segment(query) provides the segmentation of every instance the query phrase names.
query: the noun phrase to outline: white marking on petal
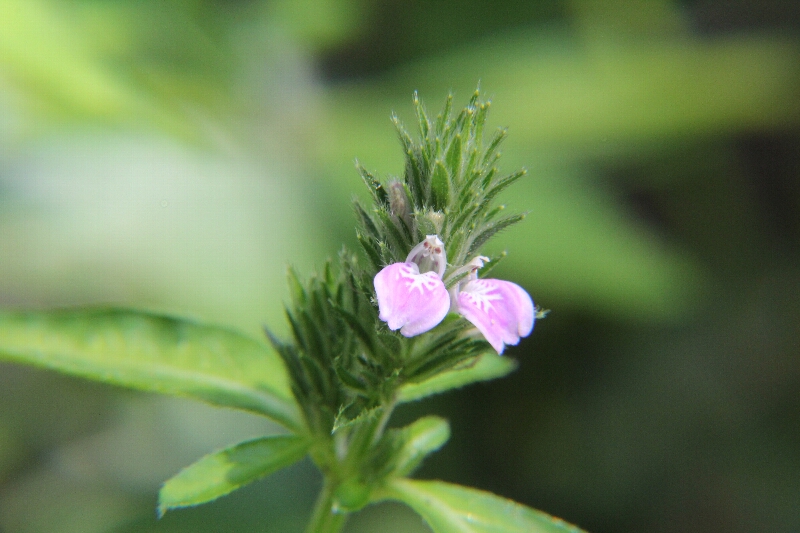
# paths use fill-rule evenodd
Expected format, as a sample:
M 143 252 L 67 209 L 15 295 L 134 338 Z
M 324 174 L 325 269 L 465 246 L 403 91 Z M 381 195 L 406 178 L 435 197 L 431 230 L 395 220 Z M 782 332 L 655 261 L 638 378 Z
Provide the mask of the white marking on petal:
M 487 314 L 494 309 L 493 301 L 503 300 L 503 296 L 496 291 L 494 286 L 491 285 L 480 280 L 473 280 L 470 284 L 470 290 L 465 293 L 466 297 L 472 300 L 475 304 L 482 312 Z
M 469 280 L 463 286 L 463 290 L 457 295 L 458 312 L 478 329 L 499 354 L 503 352 L 505 345 L 516 345 L 522 337 L 529 335 L 533 327 L 533 303 L 528 294 L 519 286 L 510 282 L 493 279 Z
M 419 272 L 414 272 L 414 269 L 408 266 L 405 266 L 399 269 L 398 276 L 407 280 L 406 286 L 409 292 L 416 290 L 418 290 L 421 295 L 427 291 L 429 292 L 435 290 L 442 281 L 435 276 L 428 276 L 427 273 L 423 274 L 419 274 Z
M 390 330 L 400 330 L 401 334 L 410 337 L 430 330 L 443 320 L 450 307 L 450 298 L 442 280 L 434 271 L 420 274 L 418 266 L 414 263 L 395 263 L 384 268 L 373 278 L 379 307 L 379 318 L 387 323 Z

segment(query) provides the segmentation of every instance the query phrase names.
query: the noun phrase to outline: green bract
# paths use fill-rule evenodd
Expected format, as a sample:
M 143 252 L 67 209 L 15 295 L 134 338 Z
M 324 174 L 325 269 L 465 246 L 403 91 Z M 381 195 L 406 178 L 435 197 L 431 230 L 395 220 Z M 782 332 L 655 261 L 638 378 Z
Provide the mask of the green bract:
M 500 129 L 484 143 L 484 129 L 489 106 L 476 92 L 462 111 L 452 114 L 452 97 L 448 97 L 443 112 L 432 121 L 418 98 L 414 97 L 420 137 L 418 142 L 394 119 L 407 160 L 402 178 L 379 179 L 359 165 L 358 170 L 371 193 L 373 205 L 355 204 L 357 235 L 365 257 L 343 250 L 336 264 L 328 261 L 320 273 L 304 281 L 291 269 L 288 274 L 292 302 L 285 309 L 293 337 L 285 341 L 266 331 L 272 348 L 224 328 L 142 312 L 112 309 L 78 309 L 49 312 L 0 314 L 0 357 L 77 376 L 136 389 L 193 398 L 264 415 L 282 424 L 291 433 L 248 440 L 206 456 L 165 482 L 159 497 L 159 512 L 211 501 L 309 455 L 324 475 L 324 484 L 307 531 L 317 533 L 340 531 L 348 514 L 371 503 L 388 499 L 403 501 L 420 514 L 435 532 L 574 532 L 580 530 L 545 514 L 487 493 L 436 481 L 415 481 L 407 479 L 428 455 L 443 446 L 451 435 L 447 420 L 426 416 L 403 428 L 388 428 L 394 406 L 479 381 L 502 377 L 515 369 L 515 361 L 496 355 L 466 320 L 452 313 L 430 330 L 409 339 L 387 328 L 379 318 L 373 287 L 374 275 L 386 265 L 404 261 L 412 248 L 429 235 L 438 235 L 445 244 L 448 266 L 442 279 L 451 289 L 463 278 L 468 262 L 494 234 L 523 219 L 523 214 L 506 215 L 492 200 L 525 173 L 521 171 L 505 176 L 498 171 L 499 146 L 507 133 Z
M 485 123 L 490 103 L 482 100 L 477 90 L 465 108 L 456 115 L 451 115 L 452 95 L 448 97 L 443 111 L 432 121 L 415 93 L 414 99 L 421 139 L 415 142 L 397 118 L 393 116 L 406 157 L 405 174 L 402 181 L 391 180 L 385 185 L 358 164 L 358 170 L 372 193 L 374 204 L 372 210 L 356 204 L 356 212 L 360 222 L 359 239 L 375 271 L 388 264 L 404 260 L 409 250 L 427 235 L 436 234 L 445 242 L 448 261 L 454 265 L 464 264 L 469 257 L 474 256 L 485 242 L 498 232 L 524 219 L 523 213 L 503 216 L 504 206 L 493 206 L 492 201 L 498 194 L 525 174 L 525 169 L 504 176 L 498 169 L 499 147 L 506 136 L 506 130 L 501 129 L 494 133 L 484 146 Z

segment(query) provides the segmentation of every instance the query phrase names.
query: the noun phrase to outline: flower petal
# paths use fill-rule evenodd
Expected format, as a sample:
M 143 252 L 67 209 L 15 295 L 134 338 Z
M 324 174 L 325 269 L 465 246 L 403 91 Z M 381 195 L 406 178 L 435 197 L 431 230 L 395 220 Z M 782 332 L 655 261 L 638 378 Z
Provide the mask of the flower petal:
M 534 308 L 532 300 L 525 290 L 511 282 L 493 279 L 474 279 L 464 284 L 457 297 L 458 303 L 458 311 L 478 329 L 499 354 L 502 354 L 505 345 L 517 345 L 521 337 L 526 337 L 531 333 L 534 323 Z
M 414 263 L 395 263 L 384 268 L 373 278 L 379 307 L 379 318 L 387 323 L 390 330 L 400 329 L 401 334 L 410 337 L 426 332 L 440 323 L 446 315 L 450 306 L 449 295 L 440 277 L 434 272 L 419 273 L 419 267 Z

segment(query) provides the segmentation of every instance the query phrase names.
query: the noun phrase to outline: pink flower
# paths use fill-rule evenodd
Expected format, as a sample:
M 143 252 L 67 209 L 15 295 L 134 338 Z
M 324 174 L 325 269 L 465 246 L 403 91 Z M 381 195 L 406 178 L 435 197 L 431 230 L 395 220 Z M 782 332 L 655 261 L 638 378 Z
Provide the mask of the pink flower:
M 423 242 L 414 247 L 404 263 L 394 263 L 382 269 L 373 279 L 379 307 L 379 318 L 387 323 L 390 330 L 400 329 L 400 333 L 407 337 L 416 336 L 433 328 L 443 320 L 450 308 L 450 298 L 441 277 L 446 267 L 446 259 L 442 241 L 436 235 L 429 235 Z
M 472 323 L 498 353 L 502 354 L 506 345 L 517 345 L 521 337 L 529 336 L 534 326 L 535 310 L 531 297 L 519 286 L 511 282 L 493 279 L 478 279 L 477 272 L 489 258 L 480 256 L 450 273 L 449 278 L 463 277 L 448 292 L 442 279 L 446 266 L 446 260 L 443 243 L 436 235 L 430 235 L 422 242 L 413 248 L 404 262 L 386 266 L 373 278 L 379 307 L 379 317 L 394 331 L 400 329 L 400 333 L 407 337 L 415 336 L 430 330 L 441 322 L 450 310 L 458 313 Z
M 479 330 L 498 353 L 502 354 L 505 345 L 517 345 L 521 337 L 527 337 L 532 331 L 534 323 L 534 306 L 531 298 L 521 287 L 511 282 L 494 279 L 475 279 L 467 282 L 458 294 L 457 303 L 459 313 L 472 323 Z
M 526 291 L 516 284 L 507 281 L 492 279 L 477 279 L 477 271 L 488 258 L 479 256 L 465 266 L 471 269 L 470 273 L 451 295 L 455 310 L 474 325 L 498 353 L 502 355 L 505 345 L 515 345 L 519 343 L 520 338 L 528 336 L 533 330 L 535 315 L 535 309 L 531 298 Z

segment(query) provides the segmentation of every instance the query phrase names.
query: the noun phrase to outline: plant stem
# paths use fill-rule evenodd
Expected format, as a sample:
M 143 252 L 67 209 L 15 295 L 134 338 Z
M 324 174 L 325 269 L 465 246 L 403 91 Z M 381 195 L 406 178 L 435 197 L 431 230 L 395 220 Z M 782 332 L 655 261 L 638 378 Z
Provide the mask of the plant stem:
M 393 392 L 391 397 L 392 399 L 384 404 L 383 412 L 374 433 L 372 441 L 373 445 L 379 441 L 383 433 L 396 405 L 396 392 Z
M 333 486 L 326 479 L 316 501 L 312 516 L 306 529 L 306 533 L 338 533 L 343 527 L 347 519 L 348 514 L 344 512 L 334 512 Z

